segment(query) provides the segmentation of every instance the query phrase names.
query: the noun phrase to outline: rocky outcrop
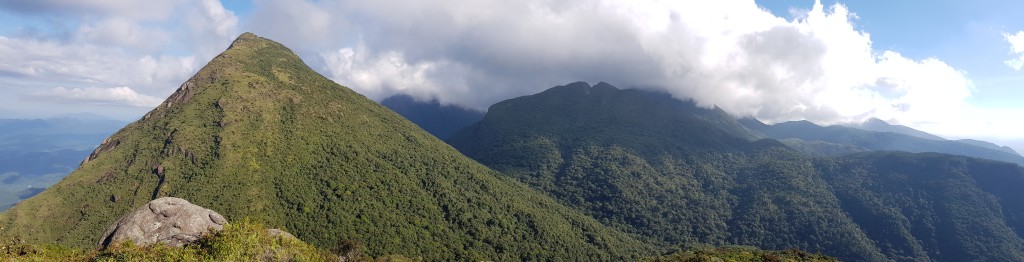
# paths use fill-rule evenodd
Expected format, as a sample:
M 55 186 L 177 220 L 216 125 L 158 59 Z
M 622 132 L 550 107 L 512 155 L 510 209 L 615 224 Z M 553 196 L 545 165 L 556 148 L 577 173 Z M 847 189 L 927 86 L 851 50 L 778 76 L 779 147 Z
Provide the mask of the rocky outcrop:
M 297 239 L 295 236 L 288 232 L 278 229 L 267 229 L 267 233 L 271 236 L 278 237 L 285 239 Z
M 124 216 L 108 228 L 98 244 L 104 249 L 115 243 L 131 240 L 137 245 L 149 245 L 157 243 L 164 243 L 171 246 L 181 246 L 187 243 L 195 241 L 212 230 L 220 230 L 228 223 L 223 216 L 211 210 L 190 203 L 184 199 L 169 197 L 163 197 L 152 201 L 135 211 Z

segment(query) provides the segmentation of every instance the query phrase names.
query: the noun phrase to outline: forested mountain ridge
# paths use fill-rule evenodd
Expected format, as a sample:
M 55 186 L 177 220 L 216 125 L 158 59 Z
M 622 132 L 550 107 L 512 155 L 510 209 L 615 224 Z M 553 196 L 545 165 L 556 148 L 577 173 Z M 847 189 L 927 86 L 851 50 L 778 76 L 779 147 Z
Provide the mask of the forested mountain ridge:
M 320 248 L 332 248 L 340 243 L 357 242 L 372 256 L 399 254 L 431 260 L 627 260 L 650 254 L 655 248 L 598 222 L 518 182 L 502 176 L 468 158 L 390 110 L 314 72 L 289 49 L 273 41 L 246 32 L 155 109 L 110 137 L 78 169 L 54 186 L 0 214 L 0 237 L 19 237 L 30 242 L 89 247 L 97 243 L 104 230 L 120 216 L 151 200 L 163 196 L 179 197 L 214 210 L 233 221 L 247 218 L 269 227 L 283 229 Z
M 580 139 L 574 142 L 601 145 L 609 145 L 619 143 L 633 143 L 653 149 L 664 146 L 678 146 L 672 150 L 734 150 L 759 137 L 731 119 L 726 112 L 719 109 L 709 110 L 700 109 L 687 102 L 679 102 L 666 94 L 635 90 L 620 90 L 602 81 L 593 87 L 583 81 L 555 87 L 541 93 L 503 101 L 491 106 L 483 120 L 464 129 L 448 140 L 450 144 L 471 155 L 478 151 L 488 150 L 491 146 L 506 146 L 512 143 L 527 143 L 535 137 L 544 137 L 548 139 Z M 586 131 L 588 135 L 577 135 L 570 132 L 575 130 Z M 680 129 L 686 129 L 688 133 L 674 132 Z M 501 136 L 489 134 L 501 131 Z
M 940 154 L 868 153 L 846 157 L 811 157 L 772 139 L 762 139 L 721 110 L 697 108 L 693 103 L 676 100 L 666 94 L 635 90 L 619 90 L 604 83 L 591 87 L 585 83 L 573 83 L 532 95 L 503 101 L 491 107 L 482 121 L 459 132 L 448 142 L 470 157 L 547 193 L 608 225 L 671 245 L 702 243 L 717 245 L 751 245 L 769 249 L 799 248 L 852 261 L 967 261 L 974 260 L 1013 261 L 1023 259 L 1016 208 L 1023 196 L 1005 187 L 1024 187 L 1024 172 L 1017 165 Z M 1002 181 L 1002 188 L 980 181 Z M 896 183 L 907 177 L 922 178 L 910 182 Z
M 1024 169 L 1016 164 L 936 153 L 868 152 L 837 159 L 821 159 L 817 161 L 818 168 L 841 202 L 844 209 L 878 245 L 884 253 L 893 254 L 889 258 L 901 261 L 1020 261 L 1024 255 L 1024 243 L 1020 236 L 1024 235 L 1024 193 L 1018 189 L 1024 185 Z
M 836 151 L 838 155 L 863 151 L 886 151 L 929 152 L 943 153 L 988 159 L 1013 163 L 1024 165 L 1024 157 L 1008 148 L 1003 148 L 987 142 L 977 141 L 969 141 L 940 140 L 921 137 L 902 133 L 869 131 L 847 126 L 822 126 L 806 121 L 793 121 L 767 125 L 755 119 L 746 118 L 738 120 L 747 128 L 767 137 L 783 140 L 788 139 L 800 139 L 799 143 L 786 143 L 792 146 L 806 148 L 808 153 L 821 153 L 810 147 L 801 147 L 807 143 L 822 142 L 834 145 L 824 148 Z M 837 150 L 835 145 L 842 146 L 849 151 Z

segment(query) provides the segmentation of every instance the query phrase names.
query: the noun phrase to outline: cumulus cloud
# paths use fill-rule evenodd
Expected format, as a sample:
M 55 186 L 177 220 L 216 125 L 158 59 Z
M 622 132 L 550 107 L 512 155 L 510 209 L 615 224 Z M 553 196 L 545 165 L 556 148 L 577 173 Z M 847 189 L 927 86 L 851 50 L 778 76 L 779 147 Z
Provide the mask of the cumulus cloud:
M 300 0 L 257 0 L 253 3 L 256 8 L 246 27 L 262 36 L 277 40 L 290 47 L 301 49 L 322 48 L 335 44 L 334 40 L 346 37 L 339 24 L 335 24 L 330 13 L 318 4 Z
M 965 107 L 964 101 L 974 90 L 968 75 L 936 58 L 912 59 L 894 51 L 874 47 L 869 34 L 857 28 L 857 16 L 841 4 L 827 5 L 816 2 L 808 9 L 791 9 L 794 18 L 777 17 L 748 0 L 696 1 L 618 0 L 485 0 L 473 1 L 442 0 L 398 1 L 316 0 L 254 1 L 254 9 L 243 22 L 216 0 L 103 1 L 15 0 L 0 2 L 0 8 L 27 13 L 49 14 L 74 20 L 69 39 L 0 36 L 0 85 L 17 85 L 27 79 L 45 82 L 60 78 L 63 82 L 34 86 L 81 88 L 96 86 L 130 86 L 142 96 L 163 97 L 240 33 L 239 27 L 286 44 L 330 78 L 376 100 L 401 92 L 422 99 L 480 109 L 502 100 L 538 92 L 553 86 L 576 81 L 606 81 L 623 88 L 641 88 L 665 91 L 680 99 L 693 99 L 703 106 L 718 106 L 738 116 L 754 116 L 769 122 L 804 119 L 827 124 L 877 117 L 913 126 L 935 123 Z M 1022 33 L 1005 36 L 1021 59 L 1008 60 L 1007 65 L 1024 63 Z
M 154 98 L 167 96 L 209 59 L 224 49 L 237 34 L 237 17 L 215 0 L 182 0 L 126 1 L 121 0 L 79 1 L 52 0 L 28 1 L 15 0 L 0 2 L 0 9 L 23 14 L 48 16 L 54 23 L 28 25 L 19 31 L 37 33 L 0 36 L 0 82 L 7 89 L 8 97 L 27 97 L 34 101 L 42 101 L 47 98 L 73 105 L 76 100 L 83 104 L 125 105 L 136 106 L 141 114 L 143 107 L 156 105 Z M 98 88 L 94 86 L 121 86 L 117 88 Z M 63 86 L 58 89 L 50 89 L 54 86 Z
M 26 97 L 30 99 L 35 99 L 47 102 L 70 103 L 79 103 L 97 105 L 129 106 L 150 108 L 158 105 L 164 100 L 154 97 L 140 94 L 128 87 L 100 88 L 93 87 L 79 88 L 70 88 L 58 87 L 50 90 L 33 92 Z
M 338 81 L 361 87 L 362 94 L 373 97 L 381 97 L 397 93 L 414 94 L 420 96 L 428 96 L 435 93 L 445 92 L 445 88 L 436 84 L 433 79 L 429 79 L 429 75 L 436 73 L 434 69 L 438 68 L 437 62 L 424 62 L 416 64 L 410 64 L 405 61 L 403 54 L 394 51 L 373 56 L 367 53 L 365 45 L 359 45 L 358 49 L 344 48 L 335 52 L 323 53 L 322 58 L 326 62 L 328 74 L 341 77 Z
M 164 89 L 173 90 L 174 82 L 180 82 L 196 69 L 195 57 L 189 56 L 180 57 L 170 56 L 153 57 L 149 55 L 131 55 L 124 50 L 91 44 L 71 43 L 49 40 L 9 38 L 0 36 L 0 54 L 4 59 L 0 64 L 0 72 L 10 72 L 14 78 L 27 78 L 45 82 L 58 80 L 63 83 L 83 85 L 105 84 L 110 85 L 136 85 L 155 93 L 163 93 Z
M 128 48 L 137 49 L 142 52 L 153 52 L 172 40 L 170 33 L 160 30 L 152 30 L 144 27 L 132 20 L 115 17 L 94 23 L 84 24 L 78 28 L 75 34 L 75 38 L 84 42 L 93 43 L 98 45 L 127 47 Z
M 1011 55 L 1019 56 L 1003 62 L 1008 66 L 1018 71 L 1024 68 L 1024 31 L 1020 31 L 1015 34 L 1010 34 L 1004 33 L 1003 35 L 1006 40 L 1010 45 Z
M 0 2 L 0 8 L 22 13 L 82 16 L 112 16 L 129 17 L 137 19 L 154 19 L 159 20 L 166 19 L 172 12 L 175 6 L 186 0 L 156 0 L 146 1 L 124 0 L 93 0 L 89 1 L 71 0 L 6 0 Z
M 185 5 L 184 17 L 187 28 L 187 32 L 183 38 L 191 41 L 188 47 L 198 53 L 195 55 L 205 58 L 210 58 L 224 49 L 225 45 L 234 39 L 239 33 L 237 27 L 238 23 L 238 19 L 232 12 L 225 9 L 218 0 L 197 0 L 190 5 Z
M 549 87 L 575 81 L 606 81 L 625 88 L 635 87 L 666 91 L 681 99 L 693 99 L 703 106 L 718 106 L 738 116 L 754 116 L 770 122 L 803 119 L 824 123 L 850 122 L 876 117 L 908 124 L 936 121 L 961 107 L 974 88 L 967 75 L 936 58 L 910 59 L 894 51 L 875 49 L 869 34 L 856 28 L 857 16 L 840 4 L 827 6 L 817 2 L 810 9 L 794 10 L 794 19 L 779 18 L 748 0 L 712 1 L 586 1 L 582 0 L 550 1 L 535 0 L 513 1 L 487 0 L 470 2 L 450 0 L 401 1 L 395 0 L 365 1 L 325 0 L 321 1 L 259 2 L 251 21 L 276 21 L 274 26 L 250 24 L 254 31 L 267 30 L 272 38 L 287 41 L 330 43 L 317 45 L 300 44 L 327 76 L 377 100 L 401 92 L 424 100 L 437 99 L 443 103 L 482 109 L 500 100 L 539 92 Z M 332 35 L 332 40 L 319 40 L 322 34 Z

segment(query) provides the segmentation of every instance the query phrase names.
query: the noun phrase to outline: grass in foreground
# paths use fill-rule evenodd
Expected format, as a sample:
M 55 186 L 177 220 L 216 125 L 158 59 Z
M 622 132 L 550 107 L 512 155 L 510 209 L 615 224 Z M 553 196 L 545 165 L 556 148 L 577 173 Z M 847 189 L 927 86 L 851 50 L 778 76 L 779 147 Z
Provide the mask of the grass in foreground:
M 298 239 L 270 234 L 266 228 L 258 224 L 245 221 L 227 226 L 223 230 L 213 233 L 192 244 L 180 248 L 159 244 L 142 247 L 129 242 L 123 243 L 104 250 L 85 250 L 69 248 L 53 244 L 34 244 L 26 243 L 18 238 L 7 239 L 0 244 L 0 260 L 5 261 L 418 261 L 422 259 L 412 259 L 395 255 L 375 259 L 361 254 L 360 246 L 356 243 L 342 243 L 334 250 L 330 251 L 316 248 Z
M 834 262 L 839 260 L 819 254 L 814 254 L 794 249 L 790 249 L 779 251 L 762 250 L 754 247 L 742 246 L 733 246 L 731 247 L 703 248 L 681 252 L 669 255 L 643 259 L 647 262 Z

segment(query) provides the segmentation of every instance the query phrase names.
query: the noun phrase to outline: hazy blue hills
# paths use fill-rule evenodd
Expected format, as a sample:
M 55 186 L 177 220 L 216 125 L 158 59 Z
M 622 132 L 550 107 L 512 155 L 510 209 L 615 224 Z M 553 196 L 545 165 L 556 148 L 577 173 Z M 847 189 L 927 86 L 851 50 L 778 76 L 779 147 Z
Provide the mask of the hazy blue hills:
M 865 130 L 858 128 L 843 126 L 820 126 L 808 121 L 793 121 L 767 125 L 755 119 L 746 118 L 739 120 L 744 126 L 764 136 L 782 140 L 793 147 L 814 154 L 841 154 L 865 151 L 894 151 L 917 152 L 934 152 L 982 158 L 1019 164 L 1024 166 L 1024 157 L 1008 148 L 1003 148 L 990 143 L 972 140 L 960 141 L 945 140 L 937 137 L 927 138 L 926 133 L 901 126 L 896 126 L 885 124 L 879 120 L 875 121 L 867 121 L 880 130 L 891 130 L 882 132 Z M 822 143 L 829 145 L 817 147 L 806 143 Z M 888 125 L 885 129 L 876 127 Z M 890 132 L 894 130 L 899 132 Z
M 977 140 L 973 139 L 960 139 L 954 141 L 958 142 L 963 143 L 980 147 L 1000 151 L 1005 152 L 1010 154 L 1019 155 L 1019 153 L 1011 148 L 1007 146 L 1003 146 L 995 144 L 990 142 Z
M 91 117 L 87 118 L 77 118 L 63 117 L 47 119 L 0 119 L 0 211 L 5 210 L 19 201 L 35 194 L 55 183 L 76 168 L 89 153 L 107 137 L 126 123 L 121 121 Z
M 849 125 L 848 126 L 868 131 L 897 133 L 926 139 L 937 140 L 946 140 L 946 139 L 932 134 L 911 128 L 906 126 L 889 124 L 888 122 L 875 118 L 870 118 L 862 123 Z
M 426 131 L 438 138 L 443 140 L 447 139 L 463 128 L 468 126 L 478 121 L 483 118 L 484 112 L 481 112 L 451 105 L 441 105 L 436 99 L 428 102 L 418 101 L 412 97 L 407 95 L 395 95 L 382 100 L 380 104 L 396 112 Z
M 55 118 L 49 119 L 0 119 L 0 148 L 12 150 L 31 151 L 38 151 L 68 149 L 91 150 L 109 135 L 126 124 L 126 122 L 117 120 L 103 119 Z
M 882 120 L 876 118 L 872 118 L 860 124 L 850 125 L 847 126 L 870 131 L 898 133 L 933 140 L 947 140 L 947 139 L 925 132 L 901 125 L 896 125 L 890 124 Z M 996 150 L 1016 155 L 1020 154 L 1008 146 L 1001 146 L 990 142 L 971 139 L 960 139 L 953 141 L 964 143 L 989 149 Z

